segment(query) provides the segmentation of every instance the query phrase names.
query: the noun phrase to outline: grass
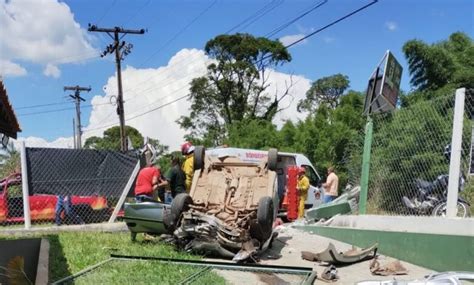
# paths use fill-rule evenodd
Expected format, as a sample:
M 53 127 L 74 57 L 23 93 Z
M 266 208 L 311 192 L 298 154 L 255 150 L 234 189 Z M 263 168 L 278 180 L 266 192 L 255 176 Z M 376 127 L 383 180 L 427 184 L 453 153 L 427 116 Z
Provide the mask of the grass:
M 156 256 L 185 259 L 197 259 L 201 257 L 177 251 L 171 246 L 157 241 L 147 242 L 137 237 L 137 242 L 130 242 L 130 233 L 108 233 L 86 232 L 69 232 L 52 235 L 36 236 L 47 238 L 50 243 L 49 270 L 49 280 L 53 282 L 78 272 L 83 269 L 108 259 L 111 253 L 130 255 Z M 154 261 L 112 261 L 87 274 L 75 279 L 75 284 L 130 284 L 134 283 L 175 284 L 202 269 L 185 266 L 169 265 Z M 211 272 L 206 272 L 193 284 L 225 284 L 225 279 Z M 10 239 L 13 237 L 0 236 L 0 239 Z

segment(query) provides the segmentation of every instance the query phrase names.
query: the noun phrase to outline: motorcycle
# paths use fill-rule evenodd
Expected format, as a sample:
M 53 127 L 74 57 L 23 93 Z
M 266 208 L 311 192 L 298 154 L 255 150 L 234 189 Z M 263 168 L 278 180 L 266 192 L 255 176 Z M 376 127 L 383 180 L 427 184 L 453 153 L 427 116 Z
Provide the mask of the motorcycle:
M 407 196 L 403 196 L 402 200 L 404 205 L 409 209 L 410 209 L 412 214 L 425 215 L 442 216 L 446 215 L 447 196 L 447 192 L 449 177 L 448 175 L 440 175 L 432 182 L 419 179 L 414 180 L 417 190 L 416 198 L 410 199 Z M 469 217 L 471 213 L 469 209 L 470 205 L 467 201 L 460 197 L 458 197 L 457 205 L 458 209 L 458 216 L 463 217 Z M 465 179 L 461 175 L 459 183 L 459 193 L 464 189 Z
M 402 200 L 404 205 L 410 210 L 411 214 L 415 214 L 439 216 L 446 216 L 447 195 L 449 176 L 447 175 L 439 175 L 432 183 L 424 180 L 418 179 L 415 180 L 415 184 L 417 189 L 417 194 L 413 199 L 403 196 Z M 470 203 L 462 198 L 458 196 L 457 207 L 457 216 L 462 217 L 470 217 Z M 461 170 L 461 175 L 459 179 L 459 183 L 458 192 L 463 191 L 465 184 L 465 177 Z M 445 148 L 444 155 L 448 162 L 450 161 L 451 149 L 451 145 L 447 145 Z

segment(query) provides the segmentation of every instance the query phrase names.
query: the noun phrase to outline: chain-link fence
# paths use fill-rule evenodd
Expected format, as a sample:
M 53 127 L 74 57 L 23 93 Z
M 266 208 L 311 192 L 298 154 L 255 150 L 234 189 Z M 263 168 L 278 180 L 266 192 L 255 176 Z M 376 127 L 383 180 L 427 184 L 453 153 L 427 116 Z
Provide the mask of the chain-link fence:
M 455 99 L 455 93 L 445 96 L 426 101 L 421 101 L 402 107 L 391 113 L 377 114 L 372 115 L 373 125 L 373 134 L 370 163 L 370 170 L 367 207 L 367 214 L 408 215 L 443 215 L 446 210 L 446 198 L 448 186 Z M 474 179 L 472 167 L 472 145 L 474 141 L 473 129 L 474 107 L 474 94 L 468 90 L 465 95 L 464 116 L 462 135 L 461 171 L 459 191 L 462 201 L 458 202 L 458 216 L 466 216 L 471 212 L 469 208 L 474 200 Z M 349 181 L 356 185 L 360 182 L 363 147 L 363 133 L 360 140 L 354 142 L 350 149 L 349 170 Z
M 112 258 L 87 269 L 73 276 L 59 280 L 55 284 L 164 284 L 240 284 L 244 283 L 253 284 L 312 284 L 311 269 L 307 270 L 260 269 L 256 268 L 248 268 L 248 266 L 239 266 L 239 264 L 218 262 L 223 265 L 216 266 L 214 263 L 195 265 L 192 266 L 184 264 L 169 263 L 151 260 L 119 259 Z M 128 271 L 128 275 L 123 273 Z
M 65 149 L 43 148 L 25 148 L 25 158 L 22 168 L 26 168 L 26 172 L 15 172 L 0 182 L 0 223 L 5 226 L 17 225 L 21 227 L 26 220 L 23 188 L 26 187 L 29 205 L 29 216 L 32 224 L 57 224 L 55 225 L 96 223 L 108 221 L 123 192 L 131 189 L 129 180 L 133 180 L 138 161 L 138 155 L 131 153 L 127 154 L 113 151 L 98 150 Z

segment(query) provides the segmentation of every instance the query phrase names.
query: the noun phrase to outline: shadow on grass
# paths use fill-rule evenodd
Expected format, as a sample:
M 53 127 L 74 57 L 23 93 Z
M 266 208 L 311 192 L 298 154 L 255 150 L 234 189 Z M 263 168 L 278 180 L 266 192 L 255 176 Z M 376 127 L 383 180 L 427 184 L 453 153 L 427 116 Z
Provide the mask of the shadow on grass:
M 43 237 L 48 239 L 50 244 L 49 265 L 49 276 L 50 282 L 53 282 L 73 274 L 69 270 L 68 262 L 66 258 L 58 235 L 51 234 Z

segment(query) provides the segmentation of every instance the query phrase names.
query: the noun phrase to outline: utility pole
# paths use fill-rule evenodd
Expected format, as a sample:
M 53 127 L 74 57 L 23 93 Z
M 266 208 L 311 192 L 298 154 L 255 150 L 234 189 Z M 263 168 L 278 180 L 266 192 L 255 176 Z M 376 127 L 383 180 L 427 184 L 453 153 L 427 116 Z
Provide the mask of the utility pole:
M 116 68 L 117 74 L 118 87 L 117 110 L 117 114 L 119 115 L 120 123 L 121 149 L 123 152 L 127 151 L 127 142 L 125 128 L 125 123 L 123 101 L 123 95 L 121 73 L 121 61 L 127 55 L 131 52 L 132 44 L 128 44 L 124 41 L 120 41 L 122 37 L 128 34 L 145 34 L 145 29 L 135 30 L 124 29 L 120 27 L 108 28 L 99 28 L 95 25 L 89 24 L 88 32 L 104 32 L 108 34 L 113 40 L 113 44 L 108 45 L 105 50 L 101 55 L 102 58 L 108 54 L 115 53 Z M 120 37 L 119 36 L 120 34 L 124 34 Z
M 76 109 L 76 128 L 77 140 L 75 140 L 77 149 L 81 149 L 82 147 L 81 137 L 82 135 L 81 125 L 80 106 L 80 101 L 86 101 L 80 95 L 80 91 L 85 91 L 90 92 L 92 88 L 88 87 L 81 87 L 77 85 L 75 86 L 66 86 L 64 87 L 64 91 L 68 90 L 72 90 L 75 91 L 74 95 L 68 95 L 75 101 Z
M 73 117 L 73 148 L 75 149 L 77 148 L 76 139 L 76 129 L 75 120 Z

